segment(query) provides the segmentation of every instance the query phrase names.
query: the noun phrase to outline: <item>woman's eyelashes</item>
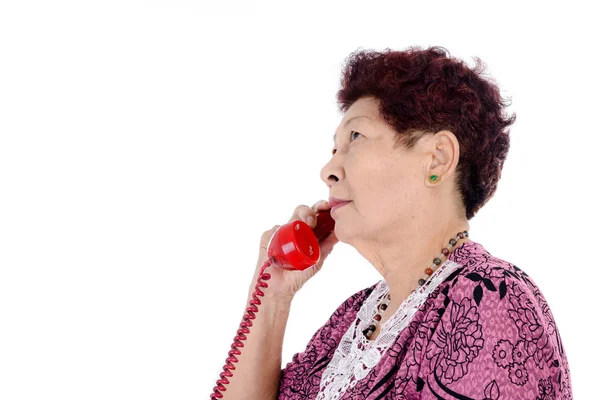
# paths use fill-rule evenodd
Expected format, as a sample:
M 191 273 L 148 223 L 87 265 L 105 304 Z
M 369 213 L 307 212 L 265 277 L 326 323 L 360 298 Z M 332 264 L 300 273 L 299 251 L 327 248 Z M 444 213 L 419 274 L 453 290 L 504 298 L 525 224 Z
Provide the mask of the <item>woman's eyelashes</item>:
M 359 135 L 363 135 L 361 134 L 360 133 L 355 131 L 351 131 L 351 134 L 350 135 L 352 139 L 354 133 L 358 133 Z
M 355 133 L 362 136 L 362 134 L 356 131 L 352 131 L 351 130 L 350 135 L 351 140 L 352 138 Z M 332 151 L 332 155 L 335 154 L 336 150 L 337 149 L 333 149 Z

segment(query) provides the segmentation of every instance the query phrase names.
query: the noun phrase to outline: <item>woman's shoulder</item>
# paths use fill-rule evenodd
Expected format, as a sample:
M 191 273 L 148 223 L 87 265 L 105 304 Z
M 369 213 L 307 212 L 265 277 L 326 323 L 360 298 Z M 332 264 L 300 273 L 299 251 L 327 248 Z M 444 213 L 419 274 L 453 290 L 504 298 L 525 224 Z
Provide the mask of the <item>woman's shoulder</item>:
M 553 315 L 541 290 L 530 275 L 525 270 L 511 262 L 493 255 L 477 242 L 467 242 L 465 246 L 456 249 L 456 253 L 450 255 L 449 260 L 455 263 L 453 272 L 444 280 L 445 285 L 440 285 L 440 290 L 447 296 L 455 300 L 468 297 L 483 313 L 486 309 L 505 310 L 517 324 L 521 334 L 528 337 L 532 334 L 523 330 L 524 325 L 534 330 L 530 325 L 532 315 L 526 315 L 525 309 L 531 310 L 538 322 L 551 332 L 557 330 Z M 520 320 L 518 313 L 522 313 L 525 320 Z
M 539 287 L 526 271 L 509 261 L 493 255 L 481 244 L 471 241 L 464 244 L 451 253 L 448 260 L 453 262 L 454 271 L 443 282 L 450 282 L 447 292 L 472 292 L 472 298 L 479 305 L 485 295 L 493 297 L 487 300 L 504 300 L 508 292 L 521 294 L 525 294 L 537 303 L 542 308 L 548 307 Z
M 427 359 L 431 359 L 430 370 L 439 376 L 438 387 L 443 389 L 451 386 L 463 394 L 470 390 L 464 382 L 480 380 L 485 387 L 497 385 L 510 392 L 534 391 L 543 398 L 547 384 L 554 391 L 569 399 L 570 387 L 570 376 L 568 363 L 556 323 L 545 299 L 536 283 L 523 269 L 508 261 L 492 255 L 480 243 L 468 242 L 449 256 L 451 272 L 435 290 L 428 302 L 431 307 L 427 309 L 440 317 L 432 328 L 431 342 L 427 348 Z M 450 368 L 452 358 L 445 360 L 446 343 L 453 343 L 459 338 L 462 334 L 462 348 L 452 350 L 452 354 L 468 354 L 461 362 L 460 369 Z M 487 377 L 492 375 L 496 378 L 492 384 Z M 469 379 L 463 378 L 468 373 Z

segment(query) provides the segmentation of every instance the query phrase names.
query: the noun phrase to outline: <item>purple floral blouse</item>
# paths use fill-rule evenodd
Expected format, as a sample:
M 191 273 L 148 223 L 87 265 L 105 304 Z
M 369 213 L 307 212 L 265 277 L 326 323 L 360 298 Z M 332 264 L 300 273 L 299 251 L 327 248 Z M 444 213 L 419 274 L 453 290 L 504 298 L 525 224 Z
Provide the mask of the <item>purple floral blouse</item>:
M 451 252 L 448 259 L 460 264 L 427 298 L 374 367 L 352 387 L 346 390 L 340 399 L 482 399 L 486 400 L 523 399 L 547 400 L 572 399 L 569 366 L 558 329 L 544 297 L 532 279 L 517 266 L 493 256 L 479 243 L 471 241 L 463 243 Z M 281 372 L 278 400 L 315 400 L 320 389 L 321 378 L 343 335 L 352 325 L 362 304 L 378 283 L 353 294 L 339 306 L 324 325 L 314 334 L 304 351 L 296 354 Z

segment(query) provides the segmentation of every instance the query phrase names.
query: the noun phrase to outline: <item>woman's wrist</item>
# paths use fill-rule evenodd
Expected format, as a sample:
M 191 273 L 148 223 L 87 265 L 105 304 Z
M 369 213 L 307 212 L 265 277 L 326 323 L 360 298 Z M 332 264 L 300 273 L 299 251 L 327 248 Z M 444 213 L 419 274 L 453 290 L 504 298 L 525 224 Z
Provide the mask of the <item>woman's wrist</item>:
M 265 296 L 261 296 L 256 294 L 261 303 L 269 302 L 283 304 L 287 305 L 291 305 L 292 302 L 295 295 L 287 293 L 283 294 L 283 293 L 270 292 L 268 288 L 260 288 L 264 295 Z M 250 300 L 252 300 L 252 294 L 257 290 L 253 284 L 249 289 L 248 294 L 248 305 Z M 260 307 L 260 305 L 257 306 Z

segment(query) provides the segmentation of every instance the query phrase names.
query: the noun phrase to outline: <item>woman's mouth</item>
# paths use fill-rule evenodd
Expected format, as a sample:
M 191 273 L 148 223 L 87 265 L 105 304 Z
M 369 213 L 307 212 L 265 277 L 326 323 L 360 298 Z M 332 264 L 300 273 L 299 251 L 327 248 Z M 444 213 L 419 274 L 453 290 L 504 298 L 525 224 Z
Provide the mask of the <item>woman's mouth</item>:
M 339 208 L 342 207 L 350 202 L 351 201 L 345 201 L 347 202 L 343 202 L 335 204 L 332 208 L 331 206 L 331 213 L 332 213 Z

